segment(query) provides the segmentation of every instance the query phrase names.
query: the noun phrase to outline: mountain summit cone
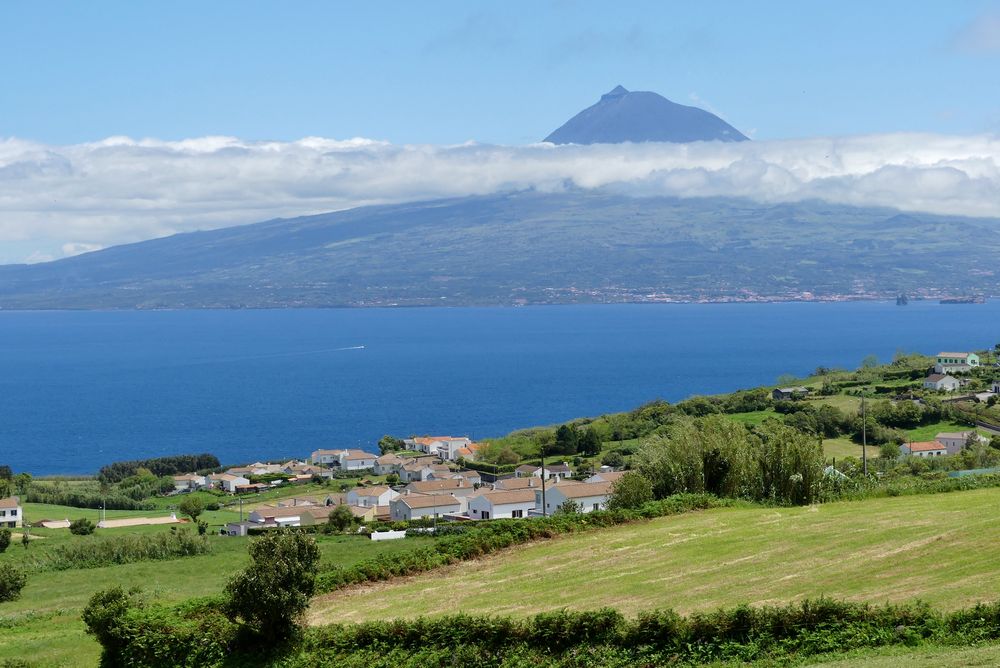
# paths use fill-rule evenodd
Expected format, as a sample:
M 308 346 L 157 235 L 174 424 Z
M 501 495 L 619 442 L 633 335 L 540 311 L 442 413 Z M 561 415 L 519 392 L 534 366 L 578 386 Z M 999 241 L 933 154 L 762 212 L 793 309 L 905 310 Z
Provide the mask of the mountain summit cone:
M 603 95 L 597 103 L 579 113 L 549 135 L 545 141 L 557 144 L 580 144 L 638 142 L 668 142 L 683 143 L 699 141 L 748 141 L 747 137 L 717 116 L 700 108 L 677 104 L 654 92 L 642 91 L 629 91 L 620 85 Z

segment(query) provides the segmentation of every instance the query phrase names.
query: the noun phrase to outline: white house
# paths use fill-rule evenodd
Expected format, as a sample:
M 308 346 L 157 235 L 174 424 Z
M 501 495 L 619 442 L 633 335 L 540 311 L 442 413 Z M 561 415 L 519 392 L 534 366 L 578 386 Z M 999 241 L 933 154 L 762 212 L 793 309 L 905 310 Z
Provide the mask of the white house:
M 936 435 L 935 441 L 945 446 L 948 455 L 956 454 L 962 450 L 966 445 L 970 436 L 974 436 L 980 443 L 988 443 L 990 440 L 974 431 L 967 431 L 965 432 L 941 432 Z
M 421 458 L 405 464 L 399 469 L 399 475 L 402 482 L 424 481 L 429 480 L 434 476 L 434 470 L 431 465 L 427 463 L 427 459 Z
M 388 453 L 376 458 L 374 468 L 375 475 L 385 475 L 394 473 L 398 474 L 400 469 L 407 460 L 394 454 Z
M 965 352 L 940 352 L 936 357 L 935 372 L 939 374 L 945 374 L 955 372 L 963 373 L 980 366 L 980 361 L 978 357 L 975 353 Z
M 418 494 L 410 493 L 402 495 L 390 502 L 390 516 L 393 521 L 399 521 L 426 518 L 441 517 L 445 515 L 459 515 L 467 508 L 466 498 L 458 498 L 449 494 Z
M 209 484 L 218 486 L 230 493 L 235 493 L 237 487 L 249 485 L 250 483 L 249 479 L 244 477 L 227 473 L 213 474 L 208 476 L 208 480 Z
M 255 525 L 260 526 L 295 527 L 302 525 L 302 515 L 307 511 L 307 507 L 303 506 L 296 507 L 260 507 L 250 512 L 248 517 L 249 521 Z
M 205 476 L 201 476 L 196 474 L 186 474 L 184 475 L 177 475 L 173 476 L 175 491 L 182 492 L 200 489 L 208 486 L 208 482 Z
M 937 391 L 946 391 L 950 392 L 958 390 L 961 386 L 961 381 L 950 375 L 938 373 L 928 375 L 924 380 L 922 386 L 926 389 Z
M 1000 393 L 1000 380 L 995 380 L 992 384 L 991 391 L 994 393 Z
M 564 462 L 559 464 L 546 465 L 544 471 L 544 478 L 547 480 L 554 479 L 558 480 L 572 476 L 572 471 L 567 463 Z M 538 477 L 542 477 L 543 471 L 541 467 L 530 465 L 521 465 L 515 469 L 515 477 L 522 478 L 530 476 Z
M 946 446 L 937 441 L 929 441 L 927 442 L 919 442 L 905 443 L 899 446 L 901 454 L 917 457 L 930 457 L 943 456 L 949 454 Z
M 598 482 L 592 483 L 580 482 L 578 483 L 563 483 L 547 488 L 545 502 L 544 513 L 549 516 L 558 509 L 564 502 L 571 500 L 577 504 L 580 512 L 586 513 L 606 508 L 608 497 L 610 496 L 612 483 L 608 482 Z M 542 509 L 541 499 L 542 493 L 540 489 L 535 489 L 537 508 Z
M 363 507 L 368 507 L 387 506 L 394 499 L 400 496 L 398 492 L 386 486 L 373 486 L 375 487 L 355 488 L 348 492 L 346 496 L 346 501 L 349 505 Z
M 18 497 L 14 496 L 0 499 L 0 527 L 7 528 L 16 528 L 22 526 L 23 518 L 23 512 Z
M 472 441 L 467 437 L 437 436 L 430 436 L 426 437 L 416 437 L 403 440 L 407 447 L 448 460 L 454 460 L 459 457 L 458 453 L 459 449 L 468 448 L 472 445 Z
M 374 469 L 378 455 L 357 449 L 326 450 L 322 449 L 311 453 L 311 459 L 314 464 L 322 464 L 330 466 L 335 466 L 347 471 L 359 471 L 369 469 Z
M 529 512 L 535 509 L 536 503 L 536 495 L 534 489 L 526 488 L 520 490 L 506 491 L 502 490 L 485 492 L 469 498 L 468 505 L 468 514 L 473 519 L 522 518 L 528 516 Z
M 359 450 L 347 450 L 344 455 L 340 458 L 340 465 L 344 470 L 351 471 L 357 471 L 370 469 L 374 469 L 377 457 L 375 454 Z

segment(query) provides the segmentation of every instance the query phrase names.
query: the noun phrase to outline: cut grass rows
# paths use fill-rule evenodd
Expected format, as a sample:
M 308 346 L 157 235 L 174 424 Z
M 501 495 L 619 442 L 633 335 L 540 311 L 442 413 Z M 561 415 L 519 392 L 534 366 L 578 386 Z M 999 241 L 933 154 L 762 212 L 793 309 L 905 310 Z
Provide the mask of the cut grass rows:
M 629 615 L 651 608 L 673 608 L 683 613 L 745 603 L 774 604 L 820 596 L 871 602 L 902 601 L 921 598 L 949 610 L 1000 596 L 1000 557 L 993 547 L 1000 538 L 1000 527 L 994 519 L 1000 509 L 1000 490 L 991 489 L 949 494 L 902 497 L 827 504 L 818 507 L 775 509 L 718 509 L 565 537 L 513 549 L 495 556 L 380 586 L 358 588 L 316 599 L 310 614 L 311 623 L 346 622 L 462 612 L 503 615 L 525 615 L 562 608 L 581 610 L 612 606 Z

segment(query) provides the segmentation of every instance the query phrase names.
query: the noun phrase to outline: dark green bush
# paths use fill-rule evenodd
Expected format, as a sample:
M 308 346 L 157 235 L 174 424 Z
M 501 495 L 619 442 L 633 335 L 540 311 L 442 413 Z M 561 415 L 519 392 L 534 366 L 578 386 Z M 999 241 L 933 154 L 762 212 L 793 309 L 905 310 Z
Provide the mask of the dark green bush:
M 11 563 L 0 563 L 0 602 L 17 600 L 20 596 L 21 591 L 27 582 L 27 576 L 24 570 Z

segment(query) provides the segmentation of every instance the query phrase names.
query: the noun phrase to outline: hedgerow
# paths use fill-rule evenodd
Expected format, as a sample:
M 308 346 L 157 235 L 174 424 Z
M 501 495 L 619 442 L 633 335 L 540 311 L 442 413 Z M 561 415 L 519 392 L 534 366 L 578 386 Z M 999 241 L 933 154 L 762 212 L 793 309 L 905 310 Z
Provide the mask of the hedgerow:
M 169 532 L 150 534 L 118 535 L 109 537 L 89 539 L 84 542 L 74 542 L 56 546 L 32 553 L 27 565 L 34 571 L 55 571 L 73 569 L 95 568 L 143 561 L 160 560 L 205 554 L 211 550 L 206 536 L 199 536 L 191 532 L 174 528 Z
M 121 590 L 96 595 L 84 616 L 90 628 L 106 648 L 104 666 L 164 667 L 169 666 L 273 665 L 288 667 L 327 665 L 385 668 L 400 666 L 473 666 L 477 667 L 663 665 L 769 660 L 898 645 L 966 645 L 1000 639 L 1000 604 L 985 604 L 947 614 L 922 603 L 880 606 L 823 599 L 772 607 L 742 606 L 683 616 L 669 610 L 650 611 L 630 620 L 614 609 L 579 612 L 560 610 L 523 618 L 463 615 L 328 626 L 308 630 L 297 642 L 277 647 L 269 658 L 241 650 L 240 629 L 225 616 L 221 599 L 202 599 L 174 609 L 143 605 Z

